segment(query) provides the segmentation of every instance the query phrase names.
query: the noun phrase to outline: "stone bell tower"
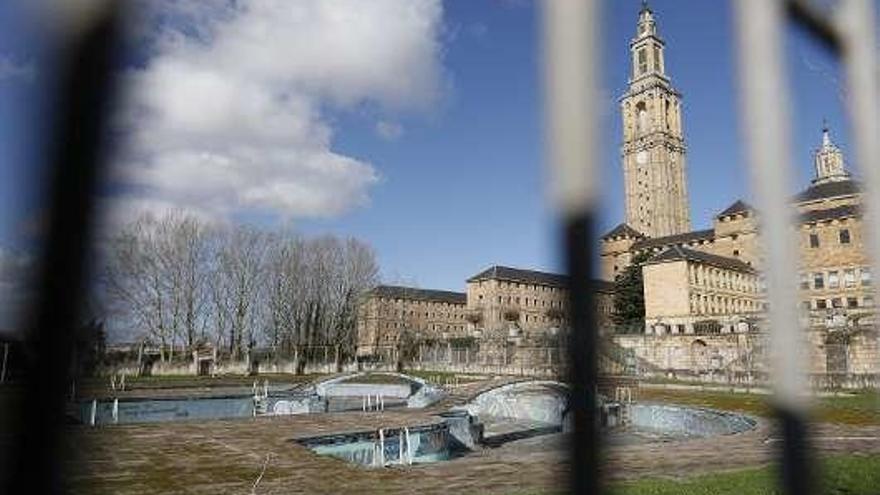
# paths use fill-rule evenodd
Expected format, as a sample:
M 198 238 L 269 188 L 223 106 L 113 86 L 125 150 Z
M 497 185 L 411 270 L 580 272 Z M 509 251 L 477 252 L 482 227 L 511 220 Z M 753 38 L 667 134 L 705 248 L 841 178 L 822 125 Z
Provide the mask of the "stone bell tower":
M 630 42 L 631 60 L 631 76 L 627 90 L 621 99 L 623 126 L 622 160 L 625 186 L 626 223 L 638 231 L 650 237 L 659 237 L 691 231 L 685 160 L 686 149 L 683 136 L 681 113 L 681 95 L 672 86 L 665 72 L 664 54 L 665 44 L 658 34 L 654 14 L 645 2 L 640 12 L 636 37 Z

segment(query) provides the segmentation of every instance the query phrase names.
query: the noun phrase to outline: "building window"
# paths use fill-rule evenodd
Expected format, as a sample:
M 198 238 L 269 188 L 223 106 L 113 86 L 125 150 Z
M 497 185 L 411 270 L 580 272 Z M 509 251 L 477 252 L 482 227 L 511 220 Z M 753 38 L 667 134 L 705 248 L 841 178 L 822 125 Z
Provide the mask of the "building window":
M 858 299 L 855 297 L 848 297 L 847 300 L 847 307 L 851 308 L 855 308 L 858 307 Z
M 835 308 L 842 308 L 842 302 L 841 298 L 833 298 L 832 301 L 832 307 Z
M 810 247 L 813 248 L 818 248 L 819 246 L 819 239 L 818 234 L 814 233 L 809 234 L 809 239 Z
M 838 272 L 836 271 L 830 271 L 828 274 L 828 284 L 829 288 L 834 289 L 839 287 L 839 279 Z
M 738 256 L 740 255 L 740 251 L 738 249 L 734 249 L 736 250 L 733 250 L 733 256 Z
M 820 289 L 824 288 L 824 275 L 821 273 L 814 273 L 813 275 L 814 287 L 816 289 Z
M 850 233 L 848 229 L 841 229 L 839 232 L 839 242 L 842 244 L 849 244 L 850 242 Z
M 844 284 L 846 288 L 851 288 L 855 286 L 855 269 L 845 269 L 844 272 Z
M 824 299 L 817 299 L 816 302 L 816 308 L 819 309 L 827 309 L 827 301 Z
M 870 269 L 864 266 L 861 270 L 861 285 L 864 286 L 870 286 L 871 284 L 871 276 Z
M 638 61 L 639 75 L 644 74 L 647 70 L 648 66 L 647 61 L 646 50 L 643 48 L 638 51 Z
M 800 288 L 803 289 L 808 289 L 810 288 L 809 283 L 809 275 L 805 273 L 802 273 L 801 276 Z

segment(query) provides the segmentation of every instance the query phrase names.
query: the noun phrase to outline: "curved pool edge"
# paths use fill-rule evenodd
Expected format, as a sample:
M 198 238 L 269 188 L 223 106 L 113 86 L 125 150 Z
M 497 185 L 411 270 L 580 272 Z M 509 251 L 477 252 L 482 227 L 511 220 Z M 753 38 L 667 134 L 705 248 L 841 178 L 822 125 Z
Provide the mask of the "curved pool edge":
M 762 429 L 767 425 L 766 419 L 740 411 L 728 410 L 693 405 L 652 401 L 646 401 L 632 404 L 633 412 L 631 413 L 632 425 L 647 430 L 661 431 L 665 433 L 684 433 L 682 440 L 738 435 Z M 714 425 L 701 425 L 702 429 L 692 429 L 684 432 L 682 426 L 695 419 L 708 419 L 714 421 Z M 647 411 L 641 412 L 647 408 L 651 408 L 650 412 L 652 417 L 646 420 Z M 683 421 L 671 424 L 670 421 Z M 680 417 L 685 414 L 689 417 Z

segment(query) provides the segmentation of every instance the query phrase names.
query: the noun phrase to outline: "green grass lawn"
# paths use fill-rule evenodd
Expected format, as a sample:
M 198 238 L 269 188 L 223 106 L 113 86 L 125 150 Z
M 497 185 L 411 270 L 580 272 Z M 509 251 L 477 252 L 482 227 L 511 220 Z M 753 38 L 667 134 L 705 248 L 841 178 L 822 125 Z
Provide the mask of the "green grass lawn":
M 766 467 L 705 475 L 683 480 L 667 480 L 649 479 L 612 485 L 611 494 L 616 495 L 664 495 L 668 494 L 695 495 L 733 495 L 772 494 L 781 493 L 777 487 L 777 472 L 772 468 Z M 876 494 L 880 489 L 880 456 L 868 456 L 848 455 L 828 458 L 821 462 L 820 475 L 816 481 L 823 489 L 818 492 L 832 494 Z
M 772 416 L 773 412 L 768 403 L 770 397 L 766 395 L 709 391 L 658 389 L 644 388 L 639 391 L 639 400 L 657 401 L 727 410 L 739 411 L 749 414 L 766 417 Z M 813 420 L 817 421 L 853 425 L 880 425 L 880 405 L 877 394 L 873 392 L 860 392 L 849 395 L 817 398 L 814 402 Z
M 772 467 L 761 467 L 702 475 L 677 480 L 669 479 L 646 479 L 634 481 L 611 483 L 608 492 L 612 495 L 764 495 L 779 494 L 777 472 Z M 821 488 L 818 493 L 838 495 L 872 495 L 880 493 L 880 456 L 845 455 L 823 459 L 815 481 Z M 515 495 L 563 495 L 564 492 L 519 492 Z

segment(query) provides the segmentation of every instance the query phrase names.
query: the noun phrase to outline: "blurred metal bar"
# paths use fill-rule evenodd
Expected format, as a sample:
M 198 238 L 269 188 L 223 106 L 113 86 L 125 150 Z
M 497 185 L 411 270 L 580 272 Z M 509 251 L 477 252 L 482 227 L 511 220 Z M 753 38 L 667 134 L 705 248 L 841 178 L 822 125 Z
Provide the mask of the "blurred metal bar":
M 45 140 L 50 149 L 49 185 L 47 199 L 49 224 L 42 251 L 36 305 L 32 308 L 26 338 L 29 352 L 24 391 L 27 395 L 20 401 L 19 424 L 21 431 L 16 445 L 10 446 L 16 457 L 4 459 L 5 467 L 12 466 L 11 485 L 1 493 L 65 493 L 64 468 L 70 465 L 63 439 L 65 397 L 70 383 L 73 347 L 88 284 L 86 279 L 89 241 L 95 216 L 93 196 L 103 163 L 101 150 L 103 125 L 112 95 L 111 74 L 118 19 L 116 2 L 78 2 L 82 15 L 68 21 L 61 45 L 58 95 L 51 135 Z
M 571 439 L 570 493 L 598 494 L 601 486 L 599 463 L 601 449 L 597 406 L 597 352 L 598 340 L 592 284 L 595 247 L 593 234 L 597 179 L 599 170 L 596 152 L 600 131 L 598 120 L 601 99 L 598 91 L 599 71 L 599 0 L 562 1 L 548 0 L 544 2 L 544 19 L 546 136 L 550 168 L 552 196 L 563 224 L 564 259 L 569 280 L 569 311 L 571 326 L 568 346 L 571 393 L 570 414 L 573 419 L 573 431 Z
M 599 171 L 595 149 L 598 142 L 598 115 L 600 111 L 598 85 L 599 57 L 598 42 L 598 1 L 558 2 L 547 0 L 544 4 L 545 81 L 546 125 L 550 166 L 552 198 L 562 215 L 573 216 L 594 209 L 596 200 L 596 178 Z
M 805 337 L 799 326 L 796 288 L 798 259 L 795 238 L 795 213 L 789 202 L 791 156 L 789 134 L 789 110 L 783 50 L 784 5 L 781 0 L 738 0 L 735 5 L 737 24 L 739 67 L 743 114 L 742 126 L 747 145 L 751 177 L 760 223 L 769 308 L 769 354 L 775 404 L 783 434 L 781 458 L 782 485 L 787 493 L 801 495 L 810 493 L 812 486 L 807 451 L 806 418 L 808 405 L 807 358 Z
M 873 275 L 880 274 L 880 122 L 877 115 L 880 110 L 880 77 L 878 73 L 876 23 L 876 14 L 873 0 L 846 0 L 841 3 L 836 20 L 843 43 L 843 57 L 847 75 L 849 112 L 852 118 L 857 161 L 864 178 L 865 192 L 863 199 L 865 232 L 867 238 L 866 247 L 871 258 Z M 874 283 L 875 300 L 880 300 L 880 284 Z
M 820 10 L 808 0 L 788 0 L 786 4 L 787 8 L 788 16 L 810 32 L 815 39 L 823 43 L 833 52 L 839 53 L 842 47 L 842 40 L 839 32 L 826 12 Z

